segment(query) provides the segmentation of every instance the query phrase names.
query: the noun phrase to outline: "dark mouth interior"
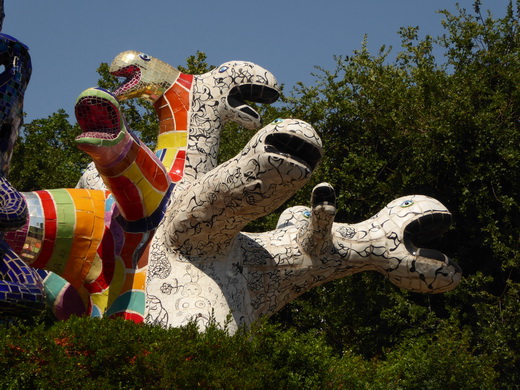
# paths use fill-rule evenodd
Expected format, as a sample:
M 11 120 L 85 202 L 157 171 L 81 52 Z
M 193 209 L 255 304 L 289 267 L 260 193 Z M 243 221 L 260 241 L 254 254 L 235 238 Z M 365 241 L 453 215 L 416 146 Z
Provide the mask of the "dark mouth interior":
M 314 145 L 299 137 L 288 133 L 275 133 L 267 135 L 265 142 L 266 144 L 266 152 L 279 154 L 290 157 L 296 160 L 301 161 L 308 165 L 313 170 L 314 170 L 321 158 L 321 151 L 316 147 Z
M 78 101 L 75 107 L 75 112 L 77 120 L 83 132 L 78 138 L 92 137 L 96 138 L 111 139 L 116 138 L 120 131 L 120 119 L 118 110 L 109 100 L 94 96 L 85 96 Z
M 274 103 L 280 96 L 277 90 L 266 85 L 250 84 L 244 84 L 246 85 L 235 86 L 230 92 L 228 99 L 228 103 L 234 108 L 245 105 L 245 101 L 249 101 L 254 103 L 267 104 Z M 240 109 L 253 117 L 258 117 L 258 113 L 246 106 Z
M 277 90 L 266 85 L 252 84 L 246 84 L 234 87 L 230 92 L 229 96 L 239 101 L 247 100 L 255 103 L 268 104 L 274 103 L 279 97 L 279 93 Z
M 452 218 L 450 214 L 440 213 L 433 213 L 421 217 L 411 222 L 406 228 L 404 234 L 404 244 L 408 251 L 412 254 L 446 263 L 450 262 L 449 258 L 441 252 L 433 249 L 420 248 L 415 245 L 420 245 L 437 238 L 451 225 Z
M 312 206 L 323 205 L 336 205 L 336 196 L 334 190 L 331 186 L 327 185 L 320 185 L 313 190 L 312 197 Z
M 138 68 L 138 67 L 134 65 L 129 65 L 131 66 L 127 66 L 115 71 L 112 71 L 111 74 L 116 77 L 124 77 L 128 78 L 133 76 Z

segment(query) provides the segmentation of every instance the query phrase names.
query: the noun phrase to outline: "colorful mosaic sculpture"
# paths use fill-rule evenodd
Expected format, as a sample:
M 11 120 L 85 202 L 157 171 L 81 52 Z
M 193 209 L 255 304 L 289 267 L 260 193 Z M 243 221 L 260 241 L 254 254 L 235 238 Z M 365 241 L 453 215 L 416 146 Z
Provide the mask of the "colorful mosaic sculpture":
M 117 316 L 164 326 L 179 326 L 196 319 L 202 326 L 212 317 L 233 329 L 275 312 L 302 293 L 320 284 L 366 270 L 384 273 L 396 285 L 416 292 L 437 293 L 453 289 L 460 281 L 460 269 L 440 252 L 414 247 L 413 238 L 419 235 L 435 236 L 449 225 L 451 217 L 447 209 L 435 199 L 417 195 L 394 200 L 373 218 L 355 225 L 333 223 L 336 210 L 334 189 L 324 182 L 313 189 L 311 208 L 297 207 L 285 210 L 274 231 L 253 234 L 240 232 L 246 224 L 277 209 L 309 180 L 323 153 L 320 138 L 310 124 L 294 119 L 276 120 L 259 131 L 236 157 L 216 167 L 220 127 L 229 119 L 251 128 L 261 125 L 260 117 L 244 100 L 271 104 L 279 95 L 276 79 L 265 69 L 248 62 L 229 62 L 203 75 L 185 75 L 162 61 L 131 50 L 117 56 L 110 68 L 114 75 L 126 77 L 125 83 L 112 93 L 92 88 L 80 94 L 76 106 L 76 115 L 83 132 L 78 138 L 78 146 L 92 157 L 93 164 L 80 181 L 77 189 L 45 191 L 26 194 L 30 216 L 26 227 L 10 236 L 10 242 L 33 267 L 54 271 L 46 281 L 48 291 L 65 315 L 75 307 L 94 316 Z M 117 99 L 143 97 L 152 101 L 160 119 L 160 132 L 156 154 L 151 152 L 126 127 Z
M 53 271 L 45 275 L 45 284 L 48 297 L 53 303 L 55 313 L 61 318 L 84 312 L 94 316 L 121 316 L 138 322 L 143 320 L 145 309 L 145 284 L 147 257 L 146 247 L 163 217 L 166 205 L 171 200 L 173 187 L 186 173 L 184 164 L 193 154 L 192 161 L 197 161 L 197 171 L 186 165 L 193 176 L 216 165 L 219 129 L 226 120 L 234 120 L 248 127 L 261 123 L 259 116 L 255 111 L 227 103 L 228 99 L 234 103 L 239 97 L 233 100 L 228 96 L 249 85 L 249 91 L 242 91 L 244 98 L 258 102 L 272 102 L 278 97 L 276 81 L 270 73 L 256 65 L 244 62 L 235 62 L 222 67 L 210 75 L 192 76 L 173 71 L 179 77 L 154 88 L 158 94 L 153 97 L 160 120 L 160 129 L 157 156 L 128 131 L 121 116 L 118 103 L 110 93 L 99 89 L 90 89 L 81 94 L 76 104 L 76 115 L 83 132 L 77 139 L 78 146 L 92 157 L 93 164 L 80 181 L 77 189 L 51 190 L 25 194 L 30 208 L 30 217 L 25 228 L 9 235 L 9 241 L 33 267 Z M 171 77 L 173 68 L 162 62 L 164 71 L 153 73 Z M 187 134 L 188 125 L 191 133 L 199 142 L 189 142 Z M 205 145 L 210 153 L 201 153 L 201 144 Z M 251 86 L 261 84 L 263 92 Z M 237 71 L 243 77 L 235 77 Z
M 14 145 L 23 120 L 23 98 L 32 70 L 30 57 L 27 46 L 16 39 L 5 34 L 0 34 L 0 126 L 1 130 L 0 139 L 0 232 L 16 229 L 24 225 L 27 217 L 27 210 L 26 203 L 22 195 L 7 181 L 7 176 Z M 37 314 L 44 309 L 44 298 L 42 281 L 34 270 L 24 262 L 20 258 L 3 239 L 3 232 L 0 237 L 0 318 L 11 318 Z

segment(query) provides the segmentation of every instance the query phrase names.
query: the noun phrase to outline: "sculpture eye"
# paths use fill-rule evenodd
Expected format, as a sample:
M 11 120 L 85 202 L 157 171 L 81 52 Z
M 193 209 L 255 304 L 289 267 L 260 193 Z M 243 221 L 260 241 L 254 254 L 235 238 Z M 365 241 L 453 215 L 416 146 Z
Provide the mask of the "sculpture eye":
M 413 200 L 406 200 L 401 203 L 400 207 L 404 208 L 412 206 L 414 204 Z
M 219 73 L 222 73 L 226 71 L 229 67 L 227 66 L 223 66 L 219 69 Z
M 283 121 L 283 119 L 278 118 L 276 119 L 271 123 L 275 124 L 279 123 Z
M 151 57 L 146 54 L 142 53 L 138 56 L 145 61 L 150 61 L 151 59 Z
M 310 218 L 311 214 L 312 213 L 308 210 L 306 210 L 302 212 L 303 216 L 306 218 Z

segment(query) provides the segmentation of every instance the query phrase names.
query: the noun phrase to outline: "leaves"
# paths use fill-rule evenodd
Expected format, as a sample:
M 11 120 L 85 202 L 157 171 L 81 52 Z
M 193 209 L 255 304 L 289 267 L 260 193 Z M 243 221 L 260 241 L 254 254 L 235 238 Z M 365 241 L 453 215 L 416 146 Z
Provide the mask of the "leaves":
M 74 187 L 80 176 L 82 171 L 90 161 L 86 155 L 77 150 L 74 140 L 81 131 L 77 125 L 71 125 L 67 114 L 63 110 L 59 111 L 45 119 L 37 119 L 25 125 L 20 137 L 15 146 L 12 162 L 12 168 L 10 174 L 10 179 L 15 188 L 24 191 L 30 191 L 53 188 Z

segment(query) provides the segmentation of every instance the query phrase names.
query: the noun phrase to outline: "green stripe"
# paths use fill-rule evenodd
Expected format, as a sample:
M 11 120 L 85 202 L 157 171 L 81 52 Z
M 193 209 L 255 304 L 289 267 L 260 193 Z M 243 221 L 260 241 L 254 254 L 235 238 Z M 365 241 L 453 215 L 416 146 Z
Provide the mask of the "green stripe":
M 56 273 L 61 276 L 65 269 L 70 254 L 73 241 L 76 218 L 76 212 L 73 200 L 69 192 L 64 189 L 48 190 L 51 195 L 55 203 L 57 220 L 57 230 L 55 243 L 53 252 L 46 268 L 47 269 Z
M 54 308 L 54 302 L 58 295 L 68 284 L 66 280 L 57 275 L 53 273 L 49 273 L 47 277 L 45 278 L 44 282 L 44 286 L 46 295 L 46 299 L 50 306 Z
M 106 312 L 105 314 L 107 317 L 113 314 L 126 311 L 128 310 L 134 312 L 141 314 L 144 318 L 145 304 L 145 296 L 144 292 L 135 290 L 130 290 L 121 295 L 117 298 Z

